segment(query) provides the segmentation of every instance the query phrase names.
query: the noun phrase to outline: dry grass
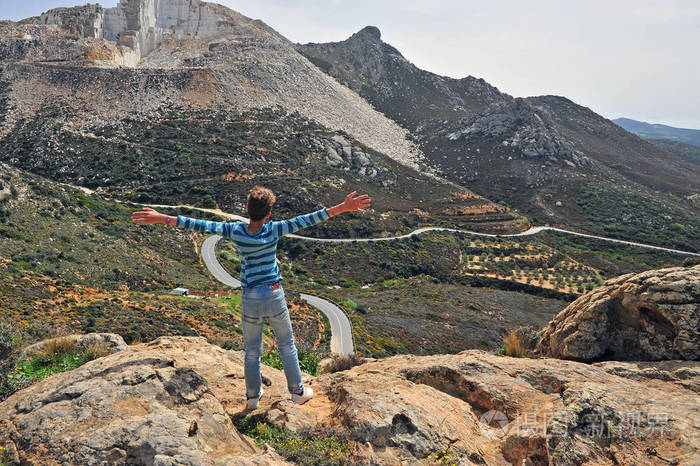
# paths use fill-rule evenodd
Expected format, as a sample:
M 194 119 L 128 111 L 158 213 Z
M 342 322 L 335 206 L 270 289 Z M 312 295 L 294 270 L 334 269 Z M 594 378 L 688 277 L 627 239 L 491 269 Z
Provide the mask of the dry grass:
M 521 337 L 515 330 L 511 330 L 504 338 L 505 355 L 513 357 L 524 357 L 528 356 L 528 351 L 526 350 Z
M 136 337 L 128 344 L 131 346 L 138 345 L 143 343 L 142 339 L 140 337 Z
M 67 354 L 75 350 L 77 345 L 76 341 L 74 339 L 66 337 L 59 337 L 47 341 L 36 350 L 35 354 L 42 358 L 49 359 Z
M 362 365 L 366 360 L 354 353 L 353 353 L 349 355 L 334 355 L 331 360 L 324 364 L 322 370 L 323 373 L 332 373 L 347 370 L 355 366 Z
M 99 342 L 95 342 L 85 347 L 84 352 L 91 360 L 99 358 L 110 354 L 110 352 L 107 344 L 104 340 Z

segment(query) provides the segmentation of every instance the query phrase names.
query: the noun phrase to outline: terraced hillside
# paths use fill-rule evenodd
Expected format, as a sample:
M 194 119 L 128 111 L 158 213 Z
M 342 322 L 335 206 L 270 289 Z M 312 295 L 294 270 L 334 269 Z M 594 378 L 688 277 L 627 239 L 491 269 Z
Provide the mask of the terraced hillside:
M 460 351 L 464 348 L 500 350 L 505 334 L 522 326 L 538 329 L 576 297 L 598 286 L 605 279 L 625 273 L 682 264 L 686 256 L 550 232 L 523 238 L 492 238 L 440 232 L 430 232 L 404 239 L 382 242 L 321 243 L 285 238 L 280 244 L 279 255 L 287 287 L 314 293 L 336 302 L 347 311 L 352 322 L 356 349 L 360 354 L 377 357 L 398 353 L 414 353 L 427 354 Z M 219 259 L 234 276 L 240 269 L 240 262 L 232 244 L 222 241 L 219 245 Z

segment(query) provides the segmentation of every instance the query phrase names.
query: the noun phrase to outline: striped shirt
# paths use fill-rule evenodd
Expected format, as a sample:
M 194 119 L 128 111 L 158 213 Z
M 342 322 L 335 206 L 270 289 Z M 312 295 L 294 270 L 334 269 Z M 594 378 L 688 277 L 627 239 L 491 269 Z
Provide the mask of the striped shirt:
M 200 232 L 216 233 L 225 238 L 232 239 L 239 250 L 241 261 L 241 285 L 246 288 L 275 283 L 282 278 L 276 259 L 276 251 L 279 238 L 317 224 L 331 218 L 326 207 L 315 212 L 299 216 L 292 219 L 265 223 L 259 231 L 252 235 L 248 233 L 247 223 L 241 222 L 216 222 L 190 218 L 178 215 L 177 220 L 177 226 Z

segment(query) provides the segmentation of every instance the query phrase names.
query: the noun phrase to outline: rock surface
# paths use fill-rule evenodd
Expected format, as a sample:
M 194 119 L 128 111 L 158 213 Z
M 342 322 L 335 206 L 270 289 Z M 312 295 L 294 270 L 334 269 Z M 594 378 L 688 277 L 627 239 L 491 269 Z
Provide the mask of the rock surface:
M 13 395 L 0 405 L 0 445 L 4 445 L 9 458 L 35 464 L 195 464 L 201 465 L 228 464 L 276 464 L 284 462 L 274 454 L 261 451 L 252 441 L 237 432 L 221 401 L 227 397 L 218 398 L 212 391 L 219 379 L 242 376 L 242 368 L 221 349 L 208 345 L 203 338 L 162 338 L 153 343 L 130 348 L 90 362 L 73 371 L 56 375 Z
M 688 267 L 678 267 L 647 271 L 637 274 L 627 274 L 606 281 L 604 285 L 582 296 L 572 303 L 552 320 L 545 329 L 536 351 L 543 355 L 584 361 L 607 360 L 700 360 L 700 266 Z
M 567 140 L 557 131 L 553 119 L 544 108 L 537 108 L 522 98 L 516 98 L 509 102 L 491 107 L 482 114 L 473 117 L 462 122 L 465 127 L 447 135 L 448 139 L 455 140 L 461 138 L 472 139 L 482 141 L 495 141 L 502 146 L 516 150 L 522 157 L 535 158 L 548 158 L 552 161 L 562 161 L 572 166 L 580 166 L 591 163 L 583 154 L 576 150 L 571 142 Z
M 302 407 L 289 402 L 283 372 L 266 366 L 262 368 L 265 392 L 258 410 L 272 423 L 294 431 L 326 425 L 349 433 L 354 462 L 361 464 L 424 464 L 429 455 L 447 455 L 458 464 L 657 464 L 661 463 L 694 464 L 700 444 L 700 396 L 691 387 L 661 378 L 639 378 L 611 373 L 612 368 L 552 359 L 516 359 L 473 350 L 453 355 L 417 356 L 404 355 L 368 362 L 346 371 L 305 378 L 317 395 Z M 274 451 L 261 451 L 252 440 L 238 433 L 229 418 L 244 415 L 243 353 L 212 346 L 200 337 L 162 337 L 150 343 L 138 345 L 88 363 L 71 372 L 59 374 L 15 394 L 0 404 L 0 441 L 12 459 L 45 464 L 184 464 L 284 464 Z M 698 384 L 698 362 L 679 361 L 658 366 L 658 371 L 671 371 L 689 384 Z M 655 363 L 645 363 L 645 369 L 655 370 Z

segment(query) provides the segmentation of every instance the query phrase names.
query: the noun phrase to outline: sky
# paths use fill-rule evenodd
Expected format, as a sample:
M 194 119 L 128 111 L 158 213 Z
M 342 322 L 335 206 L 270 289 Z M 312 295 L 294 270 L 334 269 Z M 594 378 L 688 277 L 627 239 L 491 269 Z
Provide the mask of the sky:
M 295 43 L 341 41 L 368 24 L 376 26 L 382 31 L 382 39 L 395 47 L 416 66 L 439 74 L 458 78 L 470 75 L 481 78 L 512 96 L 562 95 L 609 118 L 626 117 L 648 122 L 700 129 L 700 0 L 490 0 L 217 0 L 251 18 L 261 19 Z M 36 15 L 53 7 L 85 4 L 84 0 L 0 0 L 0 18 L 14 20 Z M 114 6 L 118 0 L 101 0 L 104 7 Z

